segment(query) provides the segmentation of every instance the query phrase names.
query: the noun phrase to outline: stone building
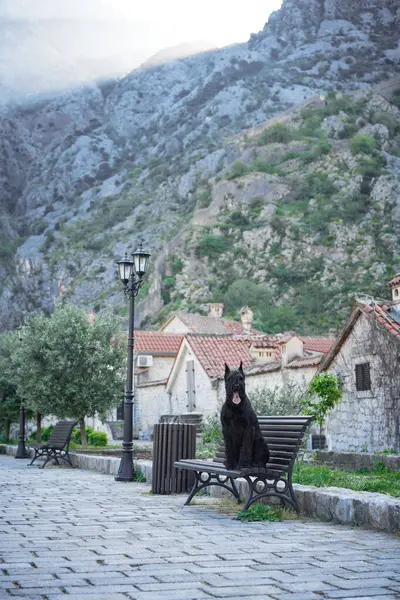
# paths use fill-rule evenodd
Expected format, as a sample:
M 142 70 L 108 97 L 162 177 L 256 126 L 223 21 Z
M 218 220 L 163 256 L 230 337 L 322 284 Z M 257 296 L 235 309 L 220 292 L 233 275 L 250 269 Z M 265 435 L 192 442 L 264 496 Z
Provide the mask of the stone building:
M 154 424 L 164 415 L 181 415 L 185 413 L 199 413 L 206 417 L 219 409 L 224 395 L 224 383 L 223 378 L 225 361 L 233 368 L 238 367 L 241 360 L 246 370 L 248 392 L 266 386 L 273 388 L 281 387 L 288 383 L 307 383 L 315 373 L 324 355 L 329 351 L 335 339 L 301 337 L 294 334 L 268 336 L 252 328 L 253 314 L 249 307 L 243 307 L 240 322 L 223 318 L 223 304 L 211 304 L 208 316 L 179 312 L 171 316 L 158 331 L 136 331 L 135 336 L 135 402 L 134 419 L 136 436 L 140 428 L 142 436 L 148 436 Z M 110 427 L 122 433 L 123 405 L 111 416 Z
M 392 290 L 392 301 L 382 302 L 369 297 L 357 299 L 349 320 L 319 370 L 329 370 L 339 375 L 343 382 L 343 397 L 341 402 L 331 413 L 326 424 L 326 433 L 328 448 L 335 451 L 373 451 L 389 449 L 400 449 L 400 273 L 389 284 Z

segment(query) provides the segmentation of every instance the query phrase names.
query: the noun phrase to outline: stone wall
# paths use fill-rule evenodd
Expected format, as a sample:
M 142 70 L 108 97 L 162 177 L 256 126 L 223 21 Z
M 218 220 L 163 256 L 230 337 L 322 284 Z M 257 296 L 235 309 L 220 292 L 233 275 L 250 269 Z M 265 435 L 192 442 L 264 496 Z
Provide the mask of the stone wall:
M 398 397 L 390 401 L 389 391 L 385 382 L 385 372 L 394 364 L 395 356 L 384 357 L 377 350 L 377 337 L 386 335 L 362 314 L 355 324 L 349 336 L 342 346 L 341 350 L 330 366 L 329 370 L 338 374 L 343 379 L 343 396 L 342 400 L 329 416 L 326 423 L 326 435 L 329 450 L 361 452 L 400 448 L 399 415 Z M 357 391 L 355 377 L 355 365 L 366 362 L 370 362 L 371 389 L 367 391 Z M 382 342 L 390 344 L 390 338 L 384 337 Z
M 317 454 L 319 463 L 326 464 L 342 468 L 346 470 L 356 470 L 364 468 L 369 469 L 373 469 L 378 463 L 382 463 L 391 471 L 400 472 L 400 454 L 361 453 L 347 452 L 329 452 L 321 451 Z

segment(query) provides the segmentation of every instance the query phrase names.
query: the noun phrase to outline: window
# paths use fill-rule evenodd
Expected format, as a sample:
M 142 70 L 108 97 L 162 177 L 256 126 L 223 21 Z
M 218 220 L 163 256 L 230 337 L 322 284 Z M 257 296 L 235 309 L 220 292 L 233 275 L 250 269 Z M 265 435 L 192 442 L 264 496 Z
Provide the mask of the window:
M 362 363 L 364 364 L 359 364 L 355 366 L 356 381 L 356 387 L 357 391 L 366 391 L 371 389 L 370 367 L 370 363 Z
M 397 287 L 394 291 L 394 295 L 397 297 L 399 294 L 399 290 Z

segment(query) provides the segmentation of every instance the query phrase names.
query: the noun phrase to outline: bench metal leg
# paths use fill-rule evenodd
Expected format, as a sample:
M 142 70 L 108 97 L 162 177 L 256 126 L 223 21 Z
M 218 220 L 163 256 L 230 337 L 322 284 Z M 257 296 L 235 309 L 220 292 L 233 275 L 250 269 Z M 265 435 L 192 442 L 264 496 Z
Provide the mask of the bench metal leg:
M 248 484 L 248 495 L 243 510 L 247 510 L 253 503 L 264 498 L 271 497 L 276 497 L 285 503 L 290 505 L 299 514 L 299 508 L 298 503 L 295 497 L 290 477 L 287 481 L 281 477 L 276 479 L 272 484 L 269 483 L 263 478 L 256 477 L 253 481 L 250 476 L 244 476 Z M 277 482 L 285 482 L 285 488 L 280 491 L 277 488 Z M 257 486 L 260 482 L 265 487 L 261 491 L 257 492 Z
M 209 473 L 204 473 L 208 476 L 207 480 L 203 480 L 201 477 L 203 473 L 201 472 L 194 472 L 195 476 L 195 481 L 191 491 L 184 505 L 189 505 L 194 496 L 201 490 L 211 486 L 216 485 L 222 487 L 234 495 L 238 503 L 242 502 L 241 498 L 236 486 L 235 482 L 232 478 L 218 475 L 214 475 Z M 230 486 L 225 483 L 225 481 L 230 481 Z M 221 481 L 222 477 L 225 477 L 225 479 Z

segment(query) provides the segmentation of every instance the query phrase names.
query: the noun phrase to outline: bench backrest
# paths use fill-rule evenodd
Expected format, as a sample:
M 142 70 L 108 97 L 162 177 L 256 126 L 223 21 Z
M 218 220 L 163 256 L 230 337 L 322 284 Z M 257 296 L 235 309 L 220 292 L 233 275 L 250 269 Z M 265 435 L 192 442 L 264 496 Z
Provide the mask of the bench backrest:
M 307 428 L 315 417 L 309 416 L 259 416 L 258 419 L 262 434 L 269 447 L 270 457 L 267 467 L 272 470 L 289 470 L 295 459 L 302 440 Z M 222 462 L 225 458 L 225 444 L 221 442 L 213 462 Z
M 46 445 L 61 448 L 69 444 L 72 434 L 73 429 L 77 423 L 77 421 L 62 420 L 57 423 L 52 431 L 46 444 Z

